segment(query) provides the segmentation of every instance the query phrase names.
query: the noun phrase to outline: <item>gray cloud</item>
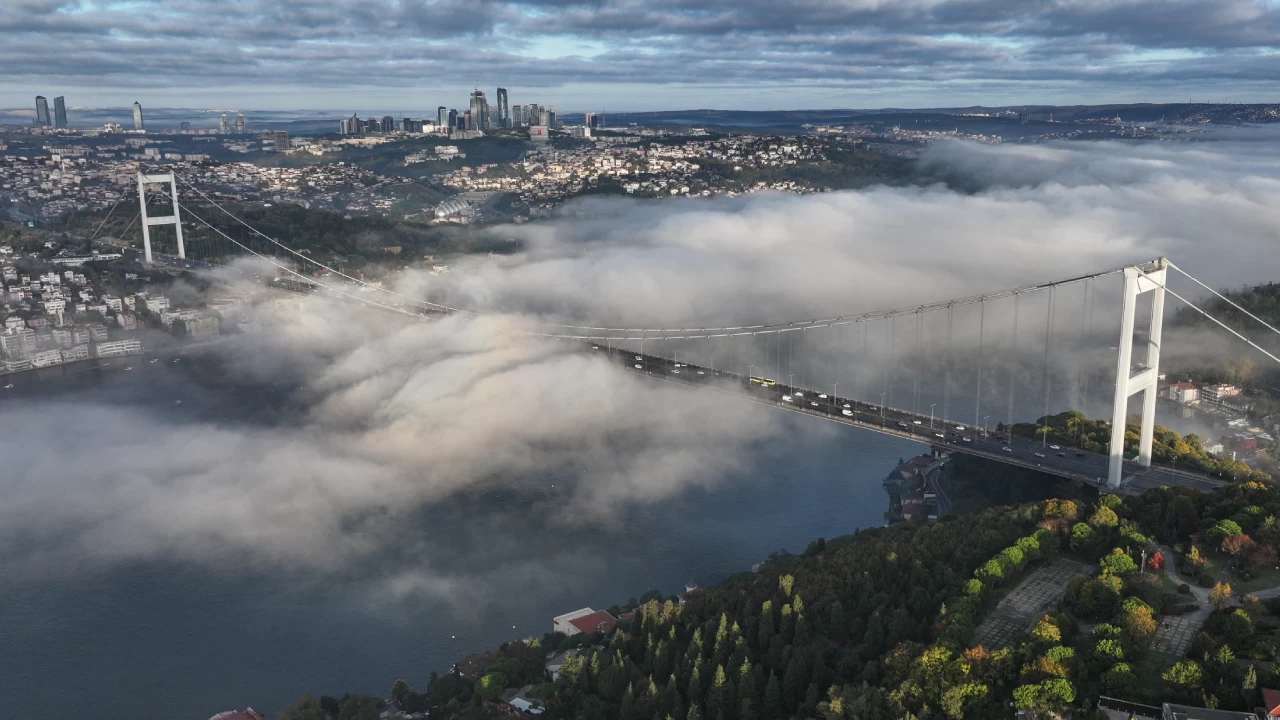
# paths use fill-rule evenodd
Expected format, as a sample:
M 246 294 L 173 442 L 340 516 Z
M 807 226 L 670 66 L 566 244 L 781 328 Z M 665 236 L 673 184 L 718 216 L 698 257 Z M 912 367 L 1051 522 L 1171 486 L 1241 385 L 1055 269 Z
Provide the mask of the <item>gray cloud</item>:
M 1078 94 L 1152 91 L 1181 98 L 1189 91 L 1256 93 L 1277 79 L 1280 30 L 1276 6 L 1264 0 L 1197 1 L 1113 0 L 1024 2 L 1019 0 L 918 0 L 894 2 L 807 0 L 797 3 L 710 0 L 498 2 L 494 0 L 382 0 L 342 5 L 314 0 L 272 0 L 78 3 L 53 0 L 25 0 L 0 6 L 0 62 L 6 69 L 0 92 L 22 107 L 36 85 L 71 86 L 101 98 L 106 88 L 135 91 L 158 88 L 185 101 L 253 88 L 283 93 L 307 106 L 323 106 L 315 89 L 362 87 L 368 94 L 462 86 L 472 78 L 519 87 L 624 85 L 599 100 L 627 108 L 635 88 L 669 84 L 707 86 L 730 82 L 777 90 L 780 83 L 798 84 L 832 90 L 908 92 L 889 83 L 932 83 L 934 104 L 950 104 L 972 90 L 1006 98 L 1013 93 L 1061 96 L 1065 82 Z M 741 106 L 725 93 L 719 106 Z

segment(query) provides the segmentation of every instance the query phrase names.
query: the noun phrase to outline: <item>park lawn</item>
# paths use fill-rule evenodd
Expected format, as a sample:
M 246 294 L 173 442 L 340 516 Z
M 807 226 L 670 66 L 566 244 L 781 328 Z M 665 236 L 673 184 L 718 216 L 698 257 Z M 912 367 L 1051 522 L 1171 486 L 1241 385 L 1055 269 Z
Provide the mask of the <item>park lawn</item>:
M 1238 580 L 1232 583 L 1233 594 L 1240 596 L 1253 592 L 1273 587 L 1280 586 L 1280 569 L 1272 568 L 1254 570 L 1256 576 L 1249 581 Z

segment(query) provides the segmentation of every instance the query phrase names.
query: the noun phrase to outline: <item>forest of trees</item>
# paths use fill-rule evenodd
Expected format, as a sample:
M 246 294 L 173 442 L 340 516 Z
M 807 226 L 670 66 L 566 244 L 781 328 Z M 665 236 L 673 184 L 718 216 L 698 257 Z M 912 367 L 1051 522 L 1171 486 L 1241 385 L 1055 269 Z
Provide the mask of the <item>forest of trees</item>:
M 1280 653 L 1280 608 L 1246 596 L 1238 608 L 1220 566 L 1242 582 L 1278 563 L 1280 494 L 1271 484 L 1244 481 L 1206 497 L 1184 488 L 1153 490 L 1139 497 L 1102 496 L 1093 501 L 1055 499 L 976 512 L 929 525 L 898 525 L 813 544 L 805 554 L 691 594 L 684 605 L 654 596 L 639 606 L 635 620 L 606 637 L 552 636 L 504 645 L 479 677 L 434 673 L 417 692 L 403 679 L 390 688 L 395 704 L 407 711 L 431 710 L 433 717 L 484 717 L 501 712 L 496 702 L 506 687 L 525 687 L 550 720 L 878 720 L 1009 716 L 1013 707 L 1054 712 L 1095 702 L 1099 694 L 1154 704 L 1167 701 L 1222 708 L 1245 708 L 1258 701 L 1258 688 L 1280 683 L 1266 664 Z M 1002 595 L 1035 567 L 1062 554 L 1090 562 L 1098 572 L 1071 580 L 1060 603 L 1011 646 L 995 649 L 973 645 L 973 631 Z M 1161 616 L 1181 614 L 1196 606 L 1194 598 L 1164 577 L 1162 546 L 1174 548 L 1190 582 L 1214 587 L 1207 597 L 1215 611 L 1185 658 L 1166 657 L 1149 648 Z M 366 695 L 304 700 L 279 715 L 287 720 L 370 718 Z M 541 668 L 549 652 L 571 645 L 579 648 L 553 683 Z

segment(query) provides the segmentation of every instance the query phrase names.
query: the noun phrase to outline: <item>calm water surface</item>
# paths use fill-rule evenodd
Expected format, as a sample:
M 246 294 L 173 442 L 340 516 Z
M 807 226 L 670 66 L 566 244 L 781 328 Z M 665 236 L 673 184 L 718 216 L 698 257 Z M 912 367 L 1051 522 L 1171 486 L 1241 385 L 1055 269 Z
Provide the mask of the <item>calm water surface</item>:
M 674 594 L 690 579 L 706 586 L 754 564 L 779 547 L 799 553 L 809 541 L 881 524 L 888 499 L 879 481 L 899 458 L 917 454 L 924 446 L 790 415 L 775 438 L 750 453 L 745 471 L 725 477 L 711 489 L 694 489 L 659 503 L 628 508 L 610 522 L 570 526 L 549 519 L 525 498 L 461 497 L 422 512 L 421 537 L 406 537 L 404 547 L 386 549 L 386 557 L 340 575 L 285 574 L 154 561 L 110 566 L 49 580 L 0 583 L 0 682 L 9 710 L 28 720 L 63 718 L 75 707 L 95 718 L 203 720 L 218 711 L 247 705 L 272 713 L 302 694 L 388 693 L 392 681 L 401 676 L 420 689 L 431 670 L 444 670 L 461 655 L 550 630 L 552 616 L 584 606 L 605 607 L 655 587 Z M 179 422 L 235 418 L 238 423 L 273 424 L 297 413 L 286 388 L 247 388 L 224 381 L 216 371 L 185 357 L 182 363 L 117 360 L 106 369 L 81 368 L 10 379 L 17 386 L 0 394 L 0 426 L 21 421 L 18 406 L 53 397 L 149 406 Z M 448 542 L 449 557 L 422 558 L 431 571 L 475 579 L 447 602 L 395 595 L 386 590 L 388 575 L 414 568 L 414 548 Z M 773 412 L 744 401 L 734 412 Z

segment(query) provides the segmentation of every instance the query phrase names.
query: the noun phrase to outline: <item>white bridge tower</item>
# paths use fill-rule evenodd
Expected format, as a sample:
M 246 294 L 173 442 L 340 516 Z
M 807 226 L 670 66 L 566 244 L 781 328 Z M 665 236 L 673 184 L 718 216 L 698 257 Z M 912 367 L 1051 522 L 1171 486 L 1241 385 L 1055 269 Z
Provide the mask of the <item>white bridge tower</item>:
M 183 235 L 179 211 L 178 197 L 176 187 L 176 178 L 172 172 L 151 175 L 145 174 L 140 170 L 137 175 L 144 243 L 145 263 L 152 263 L 152 250 L 150 234 L 150 227 L 157 225 L 173 225 L 176 232 L 178 257 L 186 259 Z M 172 202 L 173 214 L 159 217 L 148 217 L 145 188 L 149 184 L 157 184 L 162 185 L 168 183 Z
M 1125 268 L 1121 328 L 1117 365 L 1117 374 L 1113 409 L 1107 489 L 1120 488 L 1123 477 L 1123 456 L 1128 400 L 1136 393 L 1142 392 L 1138 462 L 1145 467 L 1150 467 L 1152 451 L 1155 409 L 1157 394 L 1167 263 L 1163 257 L 1146 266 L 1133 266 Z M 1133 372 L 1133 340 L 1137 299 L 1141 294 L 1152 292 L 1151 313 L 1146 363 L 1137 373 Z

